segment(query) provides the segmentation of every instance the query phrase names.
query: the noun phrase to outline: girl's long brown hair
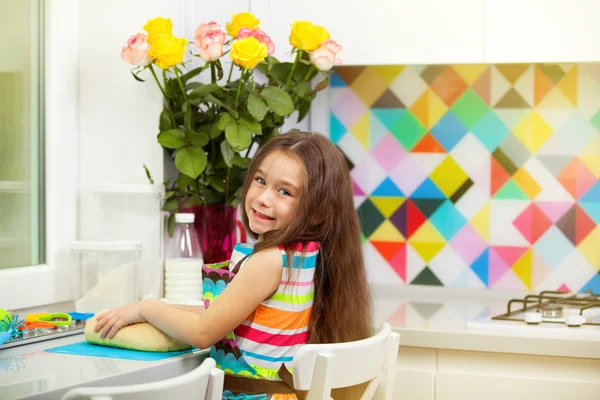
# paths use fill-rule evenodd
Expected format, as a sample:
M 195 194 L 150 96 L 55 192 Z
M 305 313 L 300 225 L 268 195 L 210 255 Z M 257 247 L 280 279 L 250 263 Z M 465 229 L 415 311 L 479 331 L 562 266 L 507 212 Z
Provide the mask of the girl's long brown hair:
M 248 217 L 244 206 L 247 192 L 257 169 L 268 154 L 279 151 L 297 160 L 304 166 L 305 174 L 295 217 L 287 229 L 267 232 L 261 242 L 256 243 L 255 252 L 283 244 L 286 249 L 288 263 L 292 260 L 292 244 L 315 241 L 321 244 L 314 276 L 315 293 L 308 333 L 310 343 L 331 343 L 351 341 L 366 338 L 372 334 L 371 303 L 362 251 L 359 219 L 353 203 L 353 192 L 347 164 L 341 151 L 327 138 L 319 134 L 292 132 L 275 137 L 260 148 L 250 164 L 242 190 L 242 217 L 247 232 L 256 239 L 257 235 L 249 229 Z

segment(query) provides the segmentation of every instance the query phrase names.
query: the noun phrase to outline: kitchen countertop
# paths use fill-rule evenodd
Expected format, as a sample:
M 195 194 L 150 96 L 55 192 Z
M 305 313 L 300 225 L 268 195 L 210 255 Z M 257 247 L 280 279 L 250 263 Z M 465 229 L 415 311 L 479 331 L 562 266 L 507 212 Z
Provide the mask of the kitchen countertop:
M 600 334 L 588 337 L 550 337 L 541 330 L 526 325 L 514 331 L 485 331 L 469 327 L 467 322 L 505 313 L 507 301 L 511 298 L 521 298 L 525 293 L 425 287 L 373 285 L 374 323 L 377 327 L 384 321 L 390 322 L 394 331 L 400 333 L 400 346 L 453 350 L 510 353 L 515 354 L 557 356 L 594 359 L 600 359 Z M 0 391 L 2 400 L 19 399 L 58 399 L 72 387 L 84 385 L 117 385 L 148 382 L 180 375 L 198 366 L 207 355 L 208 351 L 198 351 L 159 361 L 141 361 L 60 354 L 44 352 L 45 349 L 83 341 L 83 334 L 22 346 L 0 350 Z
M 1 400 L 22 399 L 59 399 L 72 387 L 85 385 L 94 386 L 108 386 L 150 382 L 180 375 L 194 369 L 206 358 L 208 351 L 196 351 L 158 361 L 142 361 L 61 354 L 44 352 L 44 349 L 85 341 L 82 333 L 72 336 L 0 350 L 0 396 Z
M 574 333 L 573 336 L 557 337 L 538 327 L 524 324 L 517 329 L 491 330 L 476 329 L 467 325 L 469 321 L 490 317 L 505 313 L 508 299 L 523 297 L 524 293 L 506 292 L 456 290 L 399 286 L 399 287 L 379 285 L 373 288 L 374 317 L 376 327 L 385 321 L 391 324 L 393 330 L 399 333 L 401 346 L 470 351 L 495 352 L 530 355 L 540 355 L 600 359 L 600 326 L 597 331 L 597 335 L 582 336 Z

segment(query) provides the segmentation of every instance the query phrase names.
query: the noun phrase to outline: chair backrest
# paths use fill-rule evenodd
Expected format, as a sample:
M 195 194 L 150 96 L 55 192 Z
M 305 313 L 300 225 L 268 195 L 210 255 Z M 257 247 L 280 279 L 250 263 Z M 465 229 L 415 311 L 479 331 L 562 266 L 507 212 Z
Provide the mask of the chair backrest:
M 307 400 L 320 399 L 330 399 L 331 389 L 351 386 L 366 382 L 371 381 L 361 399 L 391 400 L 392 396 L 395 367 L 398 354 L 399 342 L 399 334 L 391 331 L 391 326 L 387 323 L 383 323 L 379 333 L 367 339 L 351 342 L 331 344 L 311 344 L 302 346 L 295 355 L 291 365 L 294 384 L 295 389 L 308 391 Z
M 221 400 L 223 389 L 224 376 L 222 370 L 216 368 L 214 359 L 208 358 L 203 361 L 201 365 L 189 372 L 176 377 L 155 382 L 133 385 L 106 387 L 81 387 L 73 388 L 63 396 L 62 400 L 80 400 L 84 399 L 99 400 L 155 400 L 174 399 L 183 400 L 187 399 L 202 400 Z

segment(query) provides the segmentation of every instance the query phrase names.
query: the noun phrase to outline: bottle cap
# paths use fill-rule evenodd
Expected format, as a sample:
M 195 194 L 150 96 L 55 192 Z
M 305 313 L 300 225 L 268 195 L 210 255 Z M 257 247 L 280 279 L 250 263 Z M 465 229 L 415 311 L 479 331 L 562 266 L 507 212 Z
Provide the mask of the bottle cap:
M 175 216 L 175 221 L 178 223 L 193 223 L 195 219 L 195 215 L 192 213 L 177 213 Z

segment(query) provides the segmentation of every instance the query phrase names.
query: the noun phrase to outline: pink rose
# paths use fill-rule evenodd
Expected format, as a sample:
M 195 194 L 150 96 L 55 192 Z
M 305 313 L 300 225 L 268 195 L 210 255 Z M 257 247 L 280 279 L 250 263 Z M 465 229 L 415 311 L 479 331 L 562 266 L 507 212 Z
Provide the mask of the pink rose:
M 324 71 L 329 71 L 334 65 L 338 65 L 342 63 L 341 59 L 337 58 L 337 54 L 342 50 L 342 46 L 338 44 L 333 40 L 327 40 L 320 45 L 317 49 L 310 53 L 310 57 L 311 61 L 319 70 Z
M 146 66 L 153 62 L 152 58 L 148 53 L 151 45 L 147 42 L 147 36 L 143 34 L 139 33 L 130 37 L 127 42 L 127 46 L 123 46 L 121 56 L 123 60 L 133 65 L 140 66 Z
M 238 33 L 237 39 L 242 39 L 248 37 L 253 37 L 259 41 L 259 42 L 264 43 L 267 47 L 267 54 L 272 55 L 275 51 L 275 47 L 274 43 L 269 36 L 259 29 L 252 30 L 248 28 L 241 28 Z
M 200 51 L 200 56 L 204 61 L 209 62 L 215 61 L 221 57 L 224 53 L 223 48 L 226 40 L 226 36 L 219 25 L 215 22 L 210 22 L 205 24 L 201 24 L 195 31 L 194 42 Z

